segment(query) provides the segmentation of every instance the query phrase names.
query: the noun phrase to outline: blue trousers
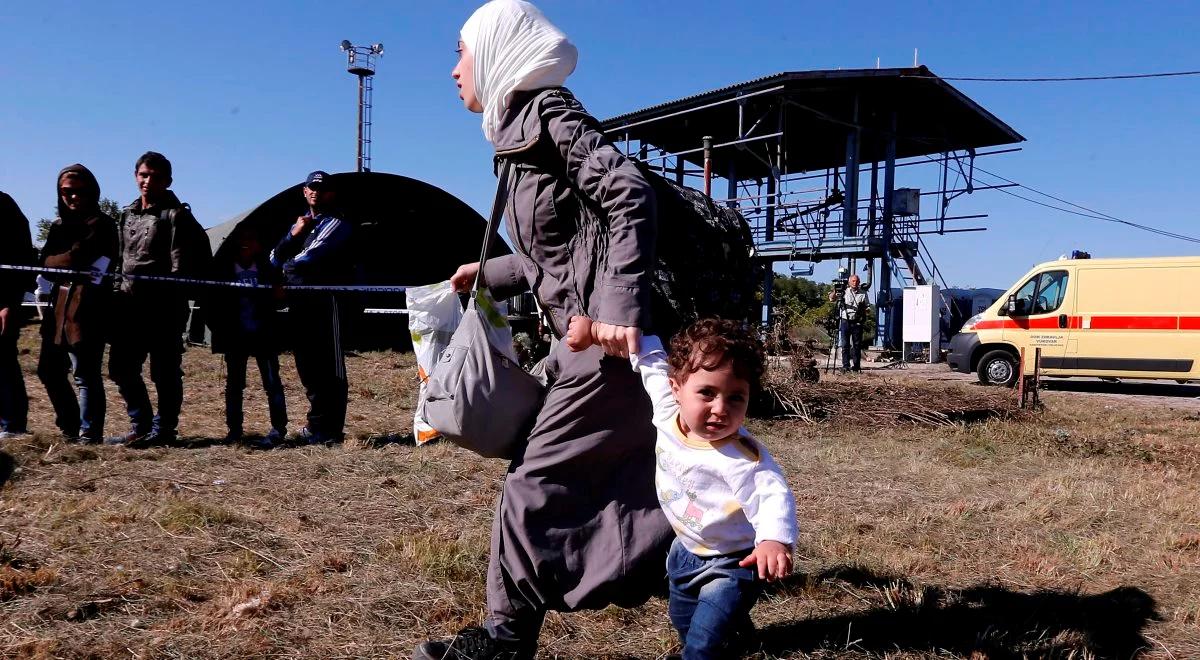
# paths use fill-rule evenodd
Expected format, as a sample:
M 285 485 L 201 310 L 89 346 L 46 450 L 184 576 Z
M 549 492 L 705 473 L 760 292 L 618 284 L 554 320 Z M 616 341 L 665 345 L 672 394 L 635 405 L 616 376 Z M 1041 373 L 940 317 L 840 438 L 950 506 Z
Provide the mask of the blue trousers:
M 240 434 L 243 430 L 243 404 L 248 360 L 250 356 L 245 353 L 227 353 L 225 357 L 226 369 L 226 384 L 225 395 L 227 427 L 231 433 Z M 271 353 L 259 353 L 254 356 L 259 370 L 264 391 L 267 396 L 271 426 L 282 434 L 286 432 L 288 420 L 284 390 L 280 375 L 278 355 Z
M 839 343 L 842 353 L 842 369 L 847 370 L 860 371 L 861 347 L 863 332 L 863 323 L 841 319 L 839 323 Z
M 37 373 L 47 392 L 48 397 L 55 412 L 55 423 L 62 432 L 69 437 L 77 435 L 86 440 L 95 442 L 102 441 L 106 412 L 106 402 L 101 367 L 104 349 L 104 343 L 96 342 L 73 346 L 56 344 L 52 339 L 43 338 Z M 72 375 L 77 394 L 68 380 L 68 375 Z
M 737 563 L 748 555 L 749 551 L 714 557 L 700 557 L 691 553 L 676 539 L 671 548 L 667 562 L 669 585 L 669 615 L 683 645 L 682 659 L 687 660 L 706 660 L 733 657 L 739 652 L 744 641 L 738 637 L 753 630 L 749 614 L 761 591 L 761 583 L 757 581 L 754 568 L 740 568 Z

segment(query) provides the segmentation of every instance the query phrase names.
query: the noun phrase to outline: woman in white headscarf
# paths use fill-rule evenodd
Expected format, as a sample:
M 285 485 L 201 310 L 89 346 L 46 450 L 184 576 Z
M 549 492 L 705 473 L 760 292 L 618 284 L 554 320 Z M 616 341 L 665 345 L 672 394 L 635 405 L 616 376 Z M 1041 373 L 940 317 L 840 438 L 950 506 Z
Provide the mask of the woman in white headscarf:
M 460 59 L 452 74 L 466 108 L 483 115 L 483 134 L 495 147 L 497 167 L 513 166 L 504 220 L 516 253 L 487 261 L 483 280 L 499 299 L 532 289 L 556 337 L 564 337 L 570 317 L 583 314 L 595 320 L 602 345 L 575 354 L 558 342 L 546 364 L 550 384 L 524 450 L 511 464 L 494 520 L 487 584 L 488 617 L 484 626 L 464 629 L 451 640 L 425 642 L 413 656 L 420 659 L 532 658 L 545 612 L 637 605 L 665 585 L 665 557 L 673 535 L 658 505 L 654 487 L 654 435 L 650 402 L 627 359 L 650 324 L 648 274 L 652 266 L 656 223 L 654 193 L 638 169 L 601 132 L 598 123 L 563 85 L 578 60 L 576 48 L 535 6 L 520 0 L 493 0 L 476 11 L 461 29 Z M 470 289 L 478 264 L 461 266 L 451 280 L 460 291 Z

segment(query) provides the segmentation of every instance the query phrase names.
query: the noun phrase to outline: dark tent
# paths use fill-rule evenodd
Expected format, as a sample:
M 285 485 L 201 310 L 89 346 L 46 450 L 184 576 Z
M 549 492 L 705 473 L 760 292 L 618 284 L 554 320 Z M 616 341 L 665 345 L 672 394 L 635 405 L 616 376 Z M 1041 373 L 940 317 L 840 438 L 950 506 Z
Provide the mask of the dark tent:
M 336 187 L 341 215 L 355 226 L 352 248 L 357 255 L 359 285 L 424 285 L 448 279 L 459 265 L 478 260 L 486 220 L 458 198 L 432 185 L 400 175 L 368 172 L 335 174 L 328 179 Z M 237 245 L 227 239 L 237 232 L 250 231 L 269 251 L 307 209 L 301 183 L 280 192 L 248 212 L 207 230 L 215 254 L 216 268 L 221 269 L 232 260 Z M 364 314 L 352 345 L 402 348 L 408 345 L 407 318 L 396 314 Z M 355 294 L 358 308 L 401 309 L 406 305 L 402 294 Z M 507 254 L 510 249 L 499 238 L 493 243 L 492 256 Z

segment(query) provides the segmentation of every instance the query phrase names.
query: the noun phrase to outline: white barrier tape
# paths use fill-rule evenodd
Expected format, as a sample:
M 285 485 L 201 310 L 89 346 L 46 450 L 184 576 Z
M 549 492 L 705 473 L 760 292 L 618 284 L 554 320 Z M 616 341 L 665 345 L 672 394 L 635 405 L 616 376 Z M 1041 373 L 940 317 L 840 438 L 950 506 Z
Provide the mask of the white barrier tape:
M 113 273 L 103 273 L 36 266 L 27 266 L 0 264 L 0 270 L 37 273 L 42 274 L 66 275 L 91 278 L 100 277 L 112 279 L 125 279 L 135 281 L 144 281 L 204 286 L 226 287 L 230 288 L 274 290 L 275 286 L 268 284 L 253 284 L 242 282 L 171 276 L 148 275 Z M 340 292 L 390 293 L 404 293 L 408 286 L 350 285 L 289 285 L 282 285 L 283 290 L 292 291 Z

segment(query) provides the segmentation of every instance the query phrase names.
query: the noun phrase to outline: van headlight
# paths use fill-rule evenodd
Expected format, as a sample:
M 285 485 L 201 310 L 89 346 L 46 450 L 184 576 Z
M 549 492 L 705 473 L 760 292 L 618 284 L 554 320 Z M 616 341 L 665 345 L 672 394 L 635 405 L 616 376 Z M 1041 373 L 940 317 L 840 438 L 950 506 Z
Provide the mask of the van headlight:
M 973 316 L 968 319 L 964 324 L 962 330 L 965 331 L 973 331 L 976 324 L 983 320 L 983 314 L 981 313 Z

